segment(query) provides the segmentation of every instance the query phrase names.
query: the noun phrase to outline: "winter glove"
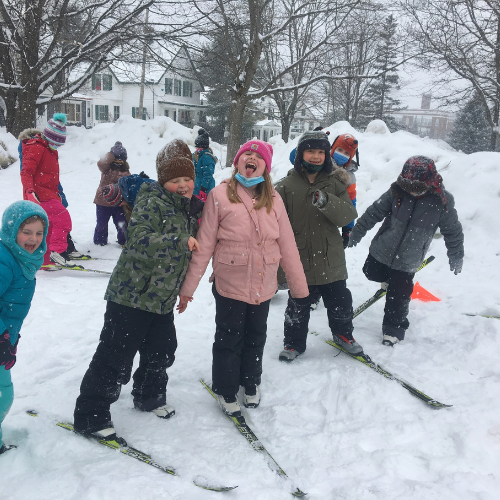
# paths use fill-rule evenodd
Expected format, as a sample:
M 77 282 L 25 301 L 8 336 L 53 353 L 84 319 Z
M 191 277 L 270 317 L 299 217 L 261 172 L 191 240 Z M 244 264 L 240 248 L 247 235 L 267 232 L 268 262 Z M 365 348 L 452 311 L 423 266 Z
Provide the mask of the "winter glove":
M 327 194 L 319 190 L 318 190 L 313 193 L 312 202 L 314 206 L 320 209 L 324 208 L 328 201 L 328 197 Z
M 455 275 L 459 274 L 462 270 L 463 264 L 463 258 L 458 258 L 460 259 L 451 259 L 449 260 L 450 270 L 454 272 Z
M 0 337 L 0 366 L 4 365 L 6 370 L 10 370 L 16 362 L 16 358 L 17 346 L 19 341 L 20 335 L 13 346 L 10 341 L 10 336 L 8 330 L 5 330 Z
M 342 230 L 343 248 L 346 249 L 348 245 L 349 241 L 350 229 L 345 227 L 343 227 Z
M 29 188 L 25 191 L 28 201 L 30 201 L 40 205 L 40 202 L 35 192 L 32 188 Z
M 205 189 L 203 188 L 201 188 L 199 194 L 197 196 L 201 201 L 206 202 L 207 198 L 207 194 Z
M 142 178 L 149 179 L 150 177 L 143 171 L 141 171 L 139 175 Z
M 358 236 L 355 235 L 357 234 L 353 231 L 352 230 L 349 234 L 349 238 L 347 246 L 350 247 L 348 248 L 354 247 L 360 242 L 362 238 Z

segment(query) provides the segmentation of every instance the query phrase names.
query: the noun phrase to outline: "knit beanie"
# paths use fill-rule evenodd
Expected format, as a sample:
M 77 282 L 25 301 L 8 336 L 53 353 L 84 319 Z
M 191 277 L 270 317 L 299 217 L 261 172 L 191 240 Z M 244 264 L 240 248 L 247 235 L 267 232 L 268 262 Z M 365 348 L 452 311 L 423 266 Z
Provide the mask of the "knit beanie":
M 117 141 L 110 151 L 113 155 L 117 161 L 121 161 L 125 162 L 127 159 L 127 152 L 125 148 L 123 146 L 121 142 Z
M 310 149 L 319 149 L 325 151 L 325 161 L 323 169 L 328 175 L 333 172 L 333 164 L 329 153 L 330 151 L 330 145 L 327 134 L 321 131 L 307 131 L 299 139 L 296 151 L 296 155 L 294 163 L 294 168 L 299 174 L 302 170 L 303 151 Z
M 437 195 L 441 200 L 446 207 L 446 198 L 444 192 L 444 187 L 442 183 L 442 178 L 437 171 L 433 160 L 424 156 L 412 156 L 404 164 L 403 169 L 396 182 L 403 190 L 409 193 L 421 193 L 430 192 Z
M 43 131 L 43 134 L 52 147 L 56 149 L 61 146 L 66 142 L 66 115 L 62 113 L 55 113 L 53 118 L 48 121 L 46 126 Z
M 249 151 L 254 151 L 260 155 L 264 159 L 266 166 L 268 172 L 271 173 L 271 168 L 273 153 L 273 149 L 272 145 L 266 142 L 258 140 L 251 140 L 242 145 L 238 151 L 235 157 L 233 164 L 236 166 L 239 158 L 244 152 Z
M 204 149 L 208 149 L 209 147 L 209 134 L 202 128 L 201 127 L 198 131 L 198 135 L 195 140 L 195 146 L 198 148 Z
M 356 153 L 358 148 L 358 140 L 351 134 L 341 134 L 334 140 L 331 149 L 331 156 L 333 157 L 334 152 L 336 148 L 340 147 L 349 153 L 350 158 L 348 163 L 350 162 Z
M 110 184 L 103 187 L 101 191 L 105 201 L 111 206 L 114 207 L 119 206 L 123 199 L 122 193 L 118 183 L 114 184 Z
M 194 166 L 191 152 L 187 144 L 183 140 L 176 139 L 165 146 L 158 153 L 156 161 L 156 166 L 158 177 L 158 181 L 162 186 L 170 180 L 179 177 L 189 177 L 194 180 L 195 176 Z

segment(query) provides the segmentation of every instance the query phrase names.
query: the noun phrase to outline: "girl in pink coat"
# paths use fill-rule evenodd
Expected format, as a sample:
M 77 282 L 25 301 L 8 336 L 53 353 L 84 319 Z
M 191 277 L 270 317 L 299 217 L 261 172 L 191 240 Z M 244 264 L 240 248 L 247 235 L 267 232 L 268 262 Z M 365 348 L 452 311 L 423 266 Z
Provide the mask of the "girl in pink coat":
M 193 253 L 180 294 L 178 310 L 181 314 L 190 302 L 210 260 L 213 259 L 213 273 L 211 278 L 216 305 L 216 329 L 213 347 L 212 388 L 223 411 L 230 415 L 238 415 L 240 411 L 237 395 L 240 385 L 244 387 L 243 404 L 252 409 L 260 404 L 259 386 L 261 381 L 263 352 L 266 339 L 267 323 L 270 300 L 277 290 L 277 271 L 280 264 L 285 272 L 292 296 L 296 298 L 306 298 L 309 292 L 293 233 L 282 199 L 273 187 L 270 176 L 272 156 L 272 145 L 255 139 L 246 143 L 239 150 L 234 160 L 235 169 L 232 176 L 210 191 L 203 212 L 197 237 L 201 251 Z

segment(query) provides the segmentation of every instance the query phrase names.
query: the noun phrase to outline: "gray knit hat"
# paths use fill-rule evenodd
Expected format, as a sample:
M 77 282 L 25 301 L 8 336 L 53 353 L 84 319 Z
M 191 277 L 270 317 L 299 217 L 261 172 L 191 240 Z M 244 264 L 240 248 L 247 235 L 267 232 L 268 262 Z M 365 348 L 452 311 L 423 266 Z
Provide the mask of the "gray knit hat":
M 296 155 L 294 163 L 294 169 L 299 172 L 303 171 L 301 163 L 303 159 L 303 152 L 308 149 L 321 149 L 325 151 L 325 161 L 323 169 L 328 175 L 333 172 L 333 164 L 330 155 L 330 143 L 327 134 L 321 131 L 306 131 L 299 139 L 296 151 Z

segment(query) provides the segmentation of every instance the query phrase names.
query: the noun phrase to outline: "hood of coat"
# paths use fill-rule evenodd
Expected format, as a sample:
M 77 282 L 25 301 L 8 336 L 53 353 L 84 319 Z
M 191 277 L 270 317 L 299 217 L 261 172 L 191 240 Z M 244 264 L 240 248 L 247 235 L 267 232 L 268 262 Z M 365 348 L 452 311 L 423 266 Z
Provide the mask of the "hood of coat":
M 186 197 L 168 191 L 156 181 L 149 183 L 144 182 L 141 187 L 137 195 L 134 206 L 143 198 L 156 197 L 167 203 L 174 205 L 177 209 L 189 212 L 190 199 Z
M 25 277 L 30 280 L 34 279 L 35 274 L 43 263 L 44 254 L 47 250 L 46 239 L 49 223 L 47 215 L 43 208 L 37 204 L 26 200 L 13 202 L 4 212 L 2 218 L 2 225 L 0 229 L 0 238 L 3 244 L 9 249 L 13 256 L 20 266 Z M 45 221 L 42 244 L 31 254 L 17 243 L 17 234 L 23 221 L 33 216 L 39 216 Z
M 20 133 L 18 139 L 22 141 L 28 139 L 34 138 L 35 134 L 41 136 L 43 132 L 38 129 L 34 128 L 27 128 Z
M 347 186 L 350 184 L 350 177 L 351 179 L 349 172 L 344 168 L 340 166 L 338 166 L 334 161 L 333 164 L 333 176 L 334 176 L 344 184 Z

